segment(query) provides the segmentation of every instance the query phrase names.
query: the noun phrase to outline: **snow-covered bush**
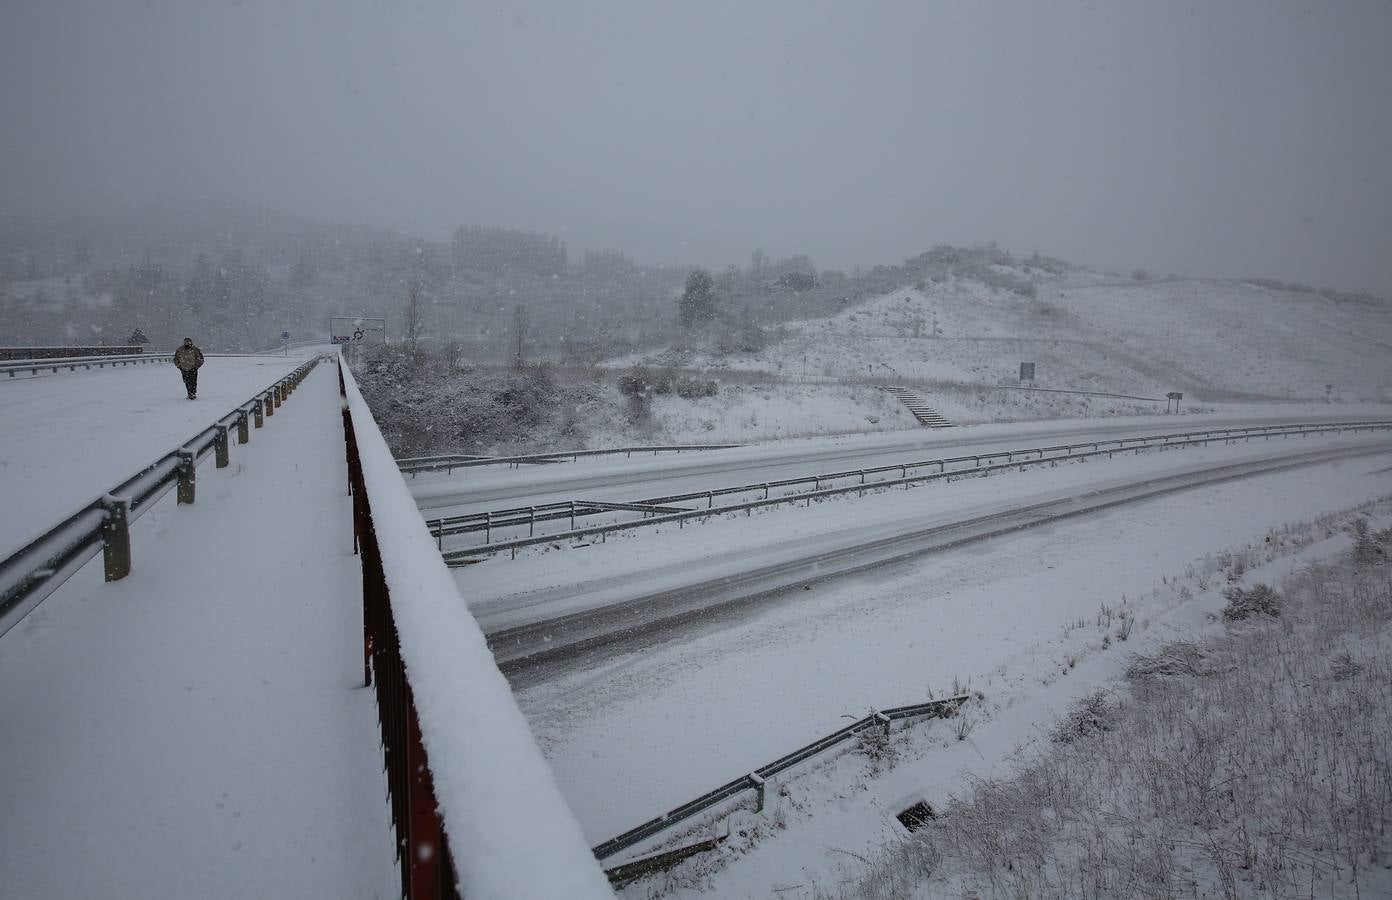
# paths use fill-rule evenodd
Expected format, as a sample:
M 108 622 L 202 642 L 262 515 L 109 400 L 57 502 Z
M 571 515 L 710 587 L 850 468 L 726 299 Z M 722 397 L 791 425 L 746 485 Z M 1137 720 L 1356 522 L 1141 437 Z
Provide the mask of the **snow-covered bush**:
M 1224 590 L 1224 596 L 1228 601 L 1222 612 L 1223 618 L 1228 621 L 1240 621 L 1259 614 L 1275 617 L 1280 615 L 1282 600 L 1278 593 L 1267 584 L 1258 584 L 1248 590 L 1236 585 Z

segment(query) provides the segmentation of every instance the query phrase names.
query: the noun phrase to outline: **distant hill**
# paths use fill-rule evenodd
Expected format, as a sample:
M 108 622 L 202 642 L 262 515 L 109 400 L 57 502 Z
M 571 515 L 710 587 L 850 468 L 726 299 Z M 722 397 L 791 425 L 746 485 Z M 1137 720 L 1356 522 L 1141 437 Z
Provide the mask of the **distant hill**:
M 909 380 L 989 385 L 1018 384 L 1019 362 L 1036 363 L 1036 386 L 1158 396 L 1174 389 L 1204 400 L 1324 398 L 1326 384 L 1334 385 L 1334 397 L 1348 401 L 1392 399 L 1392 305 L 1375 298 L 1263 282 L 1174 278 L 1155 280 L 1110 275 L 1057 264 L 1045 268 L 1014 260 L 961 276 L 949 265 L 924 278 L 833 314 L 784 324 L 781 339 L 754 353 L 663 352 L 645 355 L 648 362 L 886 381 Z

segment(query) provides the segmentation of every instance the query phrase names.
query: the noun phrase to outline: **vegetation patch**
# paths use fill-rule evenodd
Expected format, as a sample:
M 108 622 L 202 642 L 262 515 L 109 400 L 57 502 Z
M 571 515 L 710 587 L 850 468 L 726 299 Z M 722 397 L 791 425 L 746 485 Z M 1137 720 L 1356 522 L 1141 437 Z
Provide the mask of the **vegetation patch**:
M 1024 898 L 1125 897 L 1384 897 L 1392 887 L 1392 597 L 1392 571 L 1362 562 L 1353 550 L 1336 562 L 1306 567 L 1275 588 L 1229 589 L 1229 604 L 1245 610 L 1240 625 L 1206 645 L 1179 641 L 1131 660 L 1125 689 L 1086 696 L 1055 728 L 1052 750 L 1006 778 L 976 782 L 903 841 L 884 849 L 852 884 L 816 893 L 821 898 L 919 898 L 937 896 Z M 1385 535 L 1363 529 L 1366 545 L 1386 551 Z

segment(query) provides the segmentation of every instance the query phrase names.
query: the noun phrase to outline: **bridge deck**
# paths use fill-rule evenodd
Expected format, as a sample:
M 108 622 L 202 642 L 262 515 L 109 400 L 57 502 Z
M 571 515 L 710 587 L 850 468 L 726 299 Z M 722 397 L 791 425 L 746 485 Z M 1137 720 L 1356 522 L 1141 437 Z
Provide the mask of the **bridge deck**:
M 125 581 L 104 584 L 98 557 L 0 641 L 0 847 L 0 884 L 15 897 L 388 897 L 398 890 L 372 692 L 361 688 L 361 601 L 357 559 L 351 555 L 351 522 L 335 371 L 322 365 L 246 448 L 234 448 L 232 467 L 199 466 L 197 503 L 179 508 L 172 492 L 132 527 L 133 571 Z M 207 406 L 221 414 L 281 372 L 269 365 L 218 386 L 219 372 L 208 371 Z M 192 419 L 152 440 L 160 453 L 198 428 Z M 179 379 L 162 370 L 159 379 L 178 398 Z
M 183 384 L 172 364 L 70 372 L 0 382 L 0 523 L 0 557 L 4 557 L 158 457 L 164 455 L 306 360 L 293 357 L 208 357 L 200 373 L 199 400 L 191 402 L 185 398 Z

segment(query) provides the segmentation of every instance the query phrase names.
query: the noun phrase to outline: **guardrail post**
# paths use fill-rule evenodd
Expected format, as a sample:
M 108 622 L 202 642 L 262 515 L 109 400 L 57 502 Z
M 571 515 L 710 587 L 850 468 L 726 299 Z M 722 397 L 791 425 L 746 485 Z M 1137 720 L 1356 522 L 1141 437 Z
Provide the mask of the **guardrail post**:
M 274 391 L 268 391 L 264 398 L 263 406 L 264 412 L 267 417 L 273 416 L 276 405 L 274 401 Z
M 238 437 L 239 445 L 244 445 L 249 443 L 250 436 L 248 415 L 246 410 L 241 410 L 237 419 Z
M 192 450 L 182 449 L 177 454 L 180 460 L 178 468 L 177 500 L 178 504 L 191 504 L 195 502 L 195 475 L 194 454 Z
M 284 400 L 285 392 L 285 386 L 283 382 L 276 384 L 274 393 L 275 403 L 275 407 L 279 408 Z
M 747 777 L 756 791 L 756 802 L 754 812 L 759 814 L 764 810 L 766 798 L 766 780 L 760 776 L 755 772 L 751 772 Z
M 131 564 L 129 529 L 129 501 L 114 498 L 102 502 L 106 512 L 102 525 L 104 580 L 108 582 L 119 580 L 129 575 Z
M 253 408 L 254 424 L 255 428 L 262 428 L 264 424 L 263 415 L 263 406 L 262 399 L 259 397 L 255 399 Z
M 219 424 L 215 426 L 216 432 L 214 441 L 216 468 L 226 468 L 229 464 L 229 426 Z

